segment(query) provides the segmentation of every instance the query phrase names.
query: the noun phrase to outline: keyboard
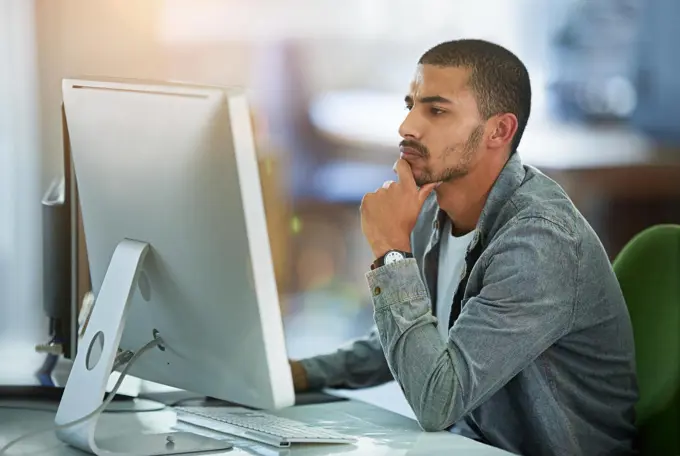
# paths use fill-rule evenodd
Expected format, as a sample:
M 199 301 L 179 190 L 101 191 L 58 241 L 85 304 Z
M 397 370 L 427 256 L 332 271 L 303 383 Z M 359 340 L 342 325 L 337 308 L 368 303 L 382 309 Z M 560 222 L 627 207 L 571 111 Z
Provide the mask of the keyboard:
M 205 428 L 221 433 L 232 435 L 278 447 L 288 447 L 293 444 L 312 443 L 343 444 L 356 442 L 356 438 L 316 426 L 258 411 L 238 408 L 210 407 L 175 407 L 178 421 Z

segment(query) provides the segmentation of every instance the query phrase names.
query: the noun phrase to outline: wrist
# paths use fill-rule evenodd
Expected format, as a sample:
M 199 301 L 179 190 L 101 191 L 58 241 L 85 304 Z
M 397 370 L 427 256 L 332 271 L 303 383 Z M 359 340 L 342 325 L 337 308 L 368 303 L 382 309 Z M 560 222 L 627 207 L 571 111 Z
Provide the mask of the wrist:
M 297 392 L 303 392 L 309 390 L 309 383 L 306 370 L 300 361 L 289 360 L 294 386 L 294 390 Z
M 372 248 L 375 260 L 382 257 L 390 251 L 395 250 L 402 252 L 408 253 L 412 253 L 410 243 L 409 241 L 404 241 L 406 242 L 377 244 Z
M 397 262 L 405 260 L 409 258 L 413 258 L 413 253 L 401 250 L 392 249 L 382 256 L 377 258 L 371 265 L 370 269 L 373 270 Z

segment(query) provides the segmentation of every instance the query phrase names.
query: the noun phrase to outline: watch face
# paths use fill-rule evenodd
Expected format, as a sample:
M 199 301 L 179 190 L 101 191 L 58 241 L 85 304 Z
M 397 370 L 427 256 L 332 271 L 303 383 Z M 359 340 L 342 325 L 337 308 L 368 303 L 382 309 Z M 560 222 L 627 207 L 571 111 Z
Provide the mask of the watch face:
M 397 261 L 403 260 L 405 258 L 403 254 L 399 252 L 395 251 L 390 251 L 385 255 L 384 259 L 384 263 L 385 265 L 393 263 Z

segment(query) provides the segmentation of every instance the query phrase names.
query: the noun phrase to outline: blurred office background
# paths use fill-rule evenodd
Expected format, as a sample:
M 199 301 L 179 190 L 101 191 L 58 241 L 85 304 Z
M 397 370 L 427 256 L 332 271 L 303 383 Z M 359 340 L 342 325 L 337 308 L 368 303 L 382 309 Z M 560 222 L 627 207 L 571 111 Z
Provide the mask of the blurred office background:
M 0 0 L 0 327 L 0 350 L 4 361 L 17 354 L 10 342 L 16 332 L 40 341 L 46 325 L 40 317 L 41 194 L 62 170 L 61 79 L 66 76 L 93 75 L 174 80 L 244 86 L 250 90 L 267 208 L 290 355 L 297 358 L 332 349 L 342 342 L 366 332 L 373 320 L 364 275 L 372 258 L 360 232 L 358 206 L 362 196 L 392 176 L 391 168 L 398 155 L 398 127 L 405 114 L 402 100 L 420 54 L 440 41 L 464 37 L 486 38 L 512 49 L 529 67 L 534 91 L 532 114 L 519 155 L 561 183 L 599 234 L 612 259 L 631 236 L 645 227 L 659 222 L 680 222 L 680 83 L 677 79 L 679 32 L 673 20 L 680 16 L 678 0 L 249 0 Z

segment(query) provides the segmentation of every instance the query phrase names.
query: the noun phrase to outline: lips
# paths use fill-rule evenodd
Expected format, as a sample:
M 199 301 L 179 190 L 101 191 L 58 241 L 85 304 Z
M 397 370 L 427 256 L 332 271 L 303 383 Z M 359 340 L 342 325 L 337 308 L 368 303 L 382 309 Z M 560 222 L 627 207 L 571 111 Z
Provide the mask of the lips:
M 412 158 L 419 158 L 423 156 L 424 155 L 417 150 L 411 147 L 406 147 L 402 146 L 401 148 L 400 146 L 400 152 L 402 156 Z

